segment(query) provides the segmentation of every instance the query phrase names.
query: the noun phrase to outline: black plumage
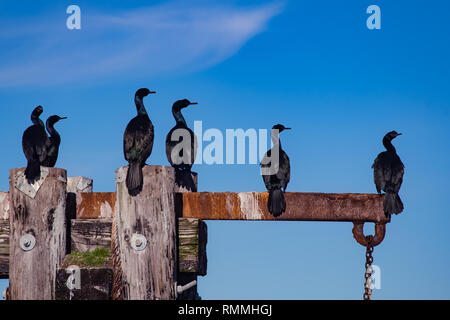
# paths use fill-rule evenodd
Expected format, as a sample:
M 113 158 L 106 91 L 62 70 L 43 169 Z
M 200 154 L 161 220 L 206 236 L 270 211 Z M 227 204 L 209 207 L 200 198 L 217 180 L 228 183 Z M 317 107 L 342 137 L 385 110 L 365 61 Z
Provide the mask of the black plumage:
M 266 187 L 269 192 L 268 205 L 268 210 L 273 216 L 277 217 L 286 211 L 286 205 L 284 193 L 290 180 L 290 161 L 288 156 L 281 146 L 279 135 L 282 131 L 290 129 L 280 124 L 276 124 L 272 129 L 271 135 L 273 146 L 265 155 L 261 163 L 262 171 L 262 176 Z M 276 150 L 278 150 L 278 158 L 276 155 Z
M 47 155 L 46 159 L 42 162 L 42 166 L 50 167 L 54 167 L 57 161 L 59 152 L 59 148 L 61 141 L 60 134 L 54 129 L 54 124 L 61 120 L 66 119 L 66 117 L 61 117 L 54 115 L 47 119 L 46 123 L 46 127 L 49 134 L 49 144 L 47 150 Z
M 23 151 L 27 160 L 27 166 L 25 172 L 25 176 L 29 184 L 32 184 L 40 179 L 40 167 L 47 157 L 47 152 L 50 142 L 45 129 L 43 121 L 39 118 L 43 111 L 42 106 L 38 106 L 33 111 L 31 115 L 32 126 L 28 127 L 23 133 L 22 142 Z
M 176 124 L 169 132 L 166 137 L 166 155 L 169 162 L 176 171 L 176 183 L 181 186 L 191 191 L 196 191 L 196 187 L 191 175 L 191 169 L 196 157 L 197 147 L 197 139 L 193 131 L 188 126 L 181 112 L 181 110 L 191 105 L 196 105 L 196 102 L 191 102 L 186 99 L 175 101 L 172 107 L 172 113 L 176 122 Z
M 381 190 L 385 192 L 385 197 L 383 202 L 383 206 L 386 217 L 392 214 L 398 214 L 402 212 L 404 208 L 401 200 L 398 194 L 403 181 L 404 170 L 404 166 L 391 141 L 402 133 L 391 131 L 384 136 L 383 143 L 387 151 L 380 153 L 375 160 L 372 166 L 374 173 L 374 180 L 378 194 L 381 194 Z
M 129 162 L 129 166 L 126 179 L 126 185 L 131 196 L 136 196 L 142 191 L 143 183 L 143 178 L 142 169 L 151 153 L 154 139 L 154 127 L 147 113 L 143 103 L 143 98 L 149 94 L 157 93 L 145 88 L 141 88 L 135 92 L 135 102 L 137 110 L 137 116 L 130 121 L 127 126 L 124 135 L 123 141 L 124 157 Z

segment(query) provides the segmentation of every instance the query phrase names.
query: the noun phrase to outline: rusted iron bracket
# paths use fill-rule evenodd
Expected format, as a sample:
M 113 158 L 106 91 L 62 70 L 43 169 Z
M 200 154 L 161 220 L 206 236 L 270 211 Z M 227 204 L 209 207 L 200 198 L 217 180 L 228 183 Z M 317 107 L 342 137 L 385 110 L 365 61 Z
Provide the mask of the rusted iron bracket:
M 374 247 L 380 244 L 383 240 L 385 236 L 386 228 L 386 224 L 384 223 L 376 223 L 375 226 L 375 235 L 371 235 L 365 236 L 364 233 L 364 222 L 353 222 L 354 226 L 352 231 L 354 237 L 357 242 L 363 246 L 367 247 L 369 243 Z

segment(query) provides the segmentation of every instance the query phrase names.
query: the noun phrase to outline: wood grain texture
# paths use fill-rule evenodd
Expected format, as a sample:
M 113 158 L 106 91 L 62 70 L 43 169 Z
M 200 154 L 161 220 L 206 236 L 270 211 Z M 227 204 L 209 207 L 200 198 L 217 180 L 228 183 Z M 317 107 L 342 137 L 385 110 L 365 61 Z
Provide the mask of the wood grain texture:
M 5 278 L 7 278 L 9 274 L 9 246 L 10 228 L 10 224 L 9 220 L 0 220 L 0 279 Z
M 174 201 L 175 179 L 175 172 L 172 167 L 158 166 L 144 166 L 143 171 L 144 183 L 142 192 L 135 197 L 131 197 L 128 193 L 125 182 L 128 167 L 119 168 L 116 173 L 116 203 L 114 223 L 117 224 L 117 238 L 120 250 L 120 263 L 122 272 L 123 296 L 125 300 L 172 300 L 176 299 L 175 285 L 177 277 L 176 219 Z M 134 234 L 143 234 L 147 240 L 147 247 L 142 251 L 137 251 L 131 247 L 131 240 Z
M 207 231 L 205 222 L 197 219 L 191 219 L 179 218 L 178 229 L 179 244 L 178 246 L 179 272 L 191 273 L 201 275 L 206 275 L 206 253 Z M 72 250 L 82 252 L 91 251 L 99 247 L 111 249 L 112 233 L 112 219 L 72 219 L 70 226 L 71 244 Z M 10 226 L 9 220 L 0 220 L 0 278 L 8 278 L 9 274 L 9 248 Z M 190 223 L 183 222 L 183 221 L 194 221 Z M 185 238 L 187 234 L 189 239 Z
M 66 218 L 65 214 L 66 204 L 66 171 L 58 168 L 48 168 L 49 174 L 33 200 L 15 187 L 15 180 L 19 172 L 23 172 L 25 168 L 10 170 L 10 221 L 11 225 L 10 248 L 10 296 L 12 300 L 52 300 L 56 297 L 54 293 L 56 272 L 66 253 Z M 36 246 L 30 251 L 23 251 L 20 247 L 20 238 L 25 234 L 32 234 L 36 239 Z
M 1 191 L 0 194 L 0 220 L 5 220 L 9 219 L 9 210 L 10 212 L 9 205 L 9 192 L 5 192 Z
M 56 281 L 55 298 L 57 300 L 111 300 L 112 270 L 110 267 L 92 267 L 90 268 L 79 268 L 80 276 L 80 288 L 77 288 L 70 290 L 67 284 L 70 274 L 66 269 L 57 269 Z
M 179 255 L 179 272 L 194 273 L 202 276 L 206 276 L 207 266 L 206 248 L 207 236 L 207 229 L 206 224 L 204 221 L 197 219 L 180 218 L 178 227 Z
M 198 221 L 191 223 L 187 220 L 183 218 L 178 218 L 178 265 L 177 286 L 183 286 L 188 284 L 193 281 L 197 281 L 198 261 L 198 247 L 194 248 L 196 243 L 198 245 Z M 180 207 L 180 193 L 189 192 L 197 192 L 198 186 L 198 174 L 193 172 L 188 175 L 183 172 L 177 172 L 175 176 L 175 208 L 178 217 L 181 208 Z M 197 286 L 196 286 L 177 294 L 177 300 L 194 300 L 198 298 Z M 193 227 L 193 230 L 188 229 Z
M 110 249 L 111 245 L 111 235 L 112 219 L 73 219 L 71 222 L 71 250 L 82 252 L 91 251 L 97 248 L 102 247 Z

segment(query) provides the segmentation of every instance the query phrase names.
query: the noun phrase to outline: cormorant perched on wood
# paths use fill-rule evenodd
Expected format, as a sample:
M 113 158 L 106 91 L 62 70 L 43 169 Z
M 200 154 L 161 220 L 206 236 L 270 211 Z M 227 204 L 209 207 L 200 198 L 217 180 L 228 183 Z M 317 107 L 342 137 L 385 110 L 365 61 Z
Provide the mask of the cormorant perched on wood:
M 197 140 L 193 131 L 188 127 L 184 118 L 181 112 L 181 110 L 191 105 L 196 105 L 196 102 L 191 102 L 186 99 L 175 101 L 172 107 L 172 113 L 177 124 L 171 129 L 166 137 L 166 155 L 171 166 L 178 170 L 190 170 L 195 160 L 197 145 Z M 181 148 L 182 145 L 178 145 L 182 141 L 184 137 L 188 137 L 190 140 L 190 148 Z M 182 153 L 184 149 L 187 154 Z M 175 149 L 177 144 L 179 148 Z M 171 154 L 175 150 L 175 154 Z
M 58 156 L 61 139 L 59 134 L 54 128 L 54 124 L 63 119 L 67 119 L 67 117 L 61 117 L 54 115 L 47 119 L 46 124 L 47 130 L 50 136 L 49 139 L 50 143 L 47 149 L 47 156 L 45 160 L 41 164 L 42 166 L 49 167 L 54 167 L 56 163 Z
M 171 129 L 166 138 L 166 155 L 169 162 L 176 170 L 176 183 L 180 186 L 184 187 L 191 191 L 196 191 L 196 187 L 191 175 L 191 169 L 196 157 L 197 147 L 197 139 L 193 131 L 188 127 L 184 118 L 181 112 L 181 110 L 191 105 L 196 105 L 196 102 L 191 102 L 186 99 L 175 101 L 172 107 L 172 113 L 177 124 Z M 189 143 L 189 146 L 184 144 Z
M 142 169 L 151 153 L 154 139 L 154 127 L 147 113 L 143 103 L 143 98 L 149 94 L 157 93 L 145 88 L 141 88 L 135 92 L 135 102 L 138 115 L 130 121 L 127 126 L 124 135 L 123 142 L 125 159 L 129 162 L 129 167 L 126 179 L 126 185 L 131 196 L 135 196 L 142 191 L 143 183 L 143 178 Z
M 271 135 L 273 146 L 265 155 L 261 163 L 262 171 L 262 176 L 266 187 L 269 192 L 268 207 L 269 212 L 274 216 L 277 217 L 286 211 L 286 205 L 284 193 L 290 180 L 290 162 L 289 158 L 282 148 L 279 135 L 282 131 L 291 129 L 292 128 L 287 128 L 280 124 L 278 124 L 272 127 Z M 277 148 L 279 153 L 279 157 L 276 157 L 276 152 Z M 272 160 L 272 153 L 274 158 Z
M 47 156 L 47 150 L 50 143 L 44 125 L 43 121 L 39 118 L 43 111 L 42 106 L 38 106 L 33 111 L 31 115 L 32 126 L 28 127 L 23 133 L 22 142 L 23 151 L 27 160 L 27 167 L 25 171 L 25 176 L 29 184 L 32 184 L 40 179 L 40 167 L 46 158 Z
M 383 190 L 386 194 L 383 203 L 384 212 L 386 216 L 388 216 L 393 213 L 398 214 L 402 212 L 404 207 L 398 193 L 402 184 L 404 172 L 404 166 L 391 142 L 392 140 L 402 134 L 395 131 L 391 131 L 384 136 L 383 140 L 383 144 L 387 150 L 387 151 L 380 153 L 375 160 L 372 166 L 374 170 L 374 181 L 379 195 Z

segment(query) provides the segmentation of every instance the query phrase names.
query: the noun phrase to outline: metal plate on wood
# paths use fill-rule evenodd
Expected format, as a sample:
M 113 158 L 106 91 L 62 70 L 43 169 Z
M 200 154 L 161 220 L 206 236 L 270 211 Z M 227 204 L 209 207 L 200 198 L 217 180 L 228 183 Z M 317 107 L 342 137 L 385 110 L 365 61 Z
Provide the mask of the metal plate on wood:
M 141 251 L 145 249 L 147 245 L 147 240 L 145 236 L 141 234 L 134 234 L 131 239 L 131 240 L 130 244 L 133 249 L 137 251 Z
M 39 180 L 32 184 L 29 184 L 25 176 L 25 171 L 21 171 L 21 172 L 17 174 L 15 181 L 15 187 L 22 192 L 31 198 L 34 199 L 37 193 L 49 174 L 49 169 L 45 167 L 41 167 L 41 171 L 40 178 Z
M 29 234 L 24 234 L 20 239 L 20 246 L 22 250 L 26 251 L 30 251 L 35 247 L 36 241 L 35 237 L 33 235 Z

